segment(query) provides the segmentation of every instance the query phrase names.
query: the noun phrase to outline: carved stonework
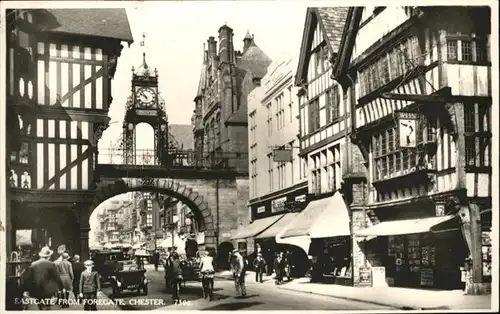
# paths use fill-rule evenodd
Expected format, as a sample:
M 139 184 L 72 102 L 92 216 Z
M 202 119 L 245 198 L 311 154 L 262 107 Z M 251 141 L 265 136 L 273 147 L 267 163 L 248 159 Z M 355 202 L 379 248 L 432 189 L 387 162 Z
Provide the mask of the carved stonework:
M 445 106 L 444 106 L 449 116 L 449 127 L 451 128 L 450 132 L 454 140 L 455 140 L 458 133 L 458 129 L 459 125 L 457 120 L 458 120 L 456 108 L 456 104 L 454 103 L 446 103 Z
M 104 131 L 107 129 L 108 125 L 102 124 L 94 124 L 94 131 L 93 142 L 94 146 L 96 146 L 98 145 L 98 141 L 100 140 L 102 136 Z

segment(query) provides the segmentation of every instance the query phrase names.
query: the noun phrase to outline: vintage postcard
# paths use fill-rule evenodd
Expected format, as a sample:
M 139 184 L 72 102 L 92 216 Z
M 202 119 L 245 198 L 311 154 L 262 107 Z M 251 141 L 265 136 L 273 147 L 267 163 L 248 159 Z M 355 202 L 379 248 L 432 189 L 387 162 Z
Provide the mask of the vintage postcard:
M 498 311 L 498 116 L 498 2 L 490 1 L 436 3 L 416 0 L 403 6 L 393 1 L 53 1 L 1 1 L 1 50 L 0 119 L 2 172 L 0 218 L 1 275 L 7 282 L 0 289 L 5 311 L 40 310 L 84 311 L 223 310 L 303 310 L 387 312 L 406 310 L 453 311 Z

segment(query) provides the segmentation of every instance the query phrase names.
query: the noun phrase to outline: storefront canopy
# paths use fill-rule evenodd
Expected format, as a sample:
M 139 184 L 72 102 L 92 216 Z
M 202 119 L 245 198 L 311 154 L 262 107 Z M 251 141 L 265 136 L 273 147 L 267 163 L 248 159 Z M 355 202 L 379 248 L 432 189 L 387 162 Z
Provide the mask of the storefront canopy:
M 303 236 L 307 236 L 311 238 L 325 238 L 350 235 L 349 217 L 349 213 L 341 194 L 337 191 L 333 196 L 311 202 L 303 211 L 299 213 L 287 228 L 281 235 L 283 239 L 291 237 Z
M 261 233 L 254 238 L 258 239 L 275 238 L 278 233 L 280 232 L 290 224 L 297 215 L 297 213 L 286 213 L 275 223 L 268 228 L 268 229 Z
M 424 218 L 418 219 L 404 220 L 400 220 L 383 222 L 368 228 L 359 231 L 355 233 L 355 236 L 362 237 L 387 236 L 395 235 L 399 235 L 423 233 L 432 231 L 433 228 L 440 224 L 448 221 L 454 218 L 454 215 L 447 215 L 449 216 L 444 216 Z
M 285 214 L 277 215 L 256 220 L 247 226 L 237 231 L 236 235 L 232 237 L 233 240 L 244 239 L 252 237 L 262 232 L 278 221 Z

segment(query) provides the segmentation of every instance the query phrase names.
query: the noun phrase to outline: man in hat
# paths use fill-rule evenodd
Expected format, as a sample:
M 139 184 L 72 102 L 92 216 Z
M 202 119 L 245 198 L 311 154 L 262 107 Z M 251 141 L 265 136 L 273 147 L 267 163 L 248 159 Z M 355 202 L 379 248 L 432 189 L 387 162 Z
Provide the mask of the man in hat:
M 234 257 L 232 261 L 231 270 L 232 268 L 233 277 L 235 281 L 235 285 L 236 293 L 239 294 L 241 293 L 241 296 L 244 297 L 246 296 L 245 277 L 246 269 L 245 265 L 245 261 L 238 249 L 234 249 L 233 252 Z
M 84 262 L 85 270 L 81 273 L 79 287 L 79 296 L 82 301 L 83 299 L 84 306 L 84 310 L 88 310 L 93 311 L 97 310 L 96 304 L 98 294 L 101 293 L 100 279 L 97 271 L 93 268 L 94 264 L 92 260 L 88 260 Z
M 264 259 L 262 257 L 262 253 L 258 252 L 256 257 L 253 262 L 253 266 L 255 270 L 256 274 L 256 282 L 258 282 L 262 283 L 263 281 L 263 273 L 265 272 L 266 268 L 266 263 Z
M 40 310 L 50 310 L 50 306 L 55 302 L 55 296 L 61 291 L 63 291 L 64 286 L 56 266 L 50 259 L 53 253 L 48 246 L 42 248 L 38 254 L 40 258 L 37 261 L 33 262 L 23 274 L 23 283 L 24 297 L 27 298 L 31 296 L 37 300 L 37 304 Z
M 63 281 L 64 291 L 62 295 L 60 300 L 62 308 L 69 308 L 68 298 L 69 300 L 69 294 L 73 288 L 73 284 L 74 276 L 72 264 L 69 261 L 69 253 L 63 252 L 61 255 L 61 259 L 56 260 L 54 263 L 56 266 L 62 281 Z

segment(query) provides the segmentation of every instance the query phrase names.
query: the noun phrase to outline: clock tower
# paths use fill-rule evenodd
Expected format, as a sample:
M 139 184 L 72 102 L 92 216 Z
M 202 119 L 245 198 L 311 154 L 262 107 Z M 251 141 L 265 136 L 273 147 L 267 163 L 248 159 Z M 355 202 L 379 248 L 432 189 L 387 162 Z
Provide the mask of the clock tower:
M 167 151 L 166 149 L 168 141 L 168 118 L 165 111 L 165 101 L 160 97 L 158 87 L 158 70 L 150 68 L 146 61 L 146 53 L 144 48 L 142 64 L 136 69 L 132 67 L 131 95 L 128 97 L 126 111 L 123 126 L 123 138 L 124 160 L 125 164 L 134 164 L 163 165 L 166 159 L 164 155 Z M 147 123 L 154 129 L 154 150 L 145 152 L 136 152 L 136 145 L 137 141 L 136 126 L 141 123 Z M 145 47 L 145 34 L 140 46 Z M 139 158 L 136 157 L 139 153 Z

